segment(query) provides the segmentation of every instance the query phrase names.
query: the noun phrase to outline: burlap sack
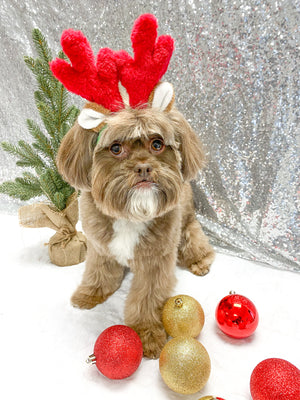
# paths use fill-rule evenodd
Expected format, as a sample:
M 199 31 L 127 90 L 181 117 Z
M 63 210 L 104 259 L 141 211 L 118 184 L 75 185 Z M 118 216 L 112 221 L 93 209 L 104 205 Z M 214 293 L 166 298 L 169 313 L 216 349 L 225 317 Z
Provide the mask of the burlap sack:
M 19 219 L 21 226 L 33 228 L 46 227 L 56 230 L 55 235 L 51 237 L 48 245 L 48 249 L 51 262 L 59 266 L 65 266 L 74 265 L 83 262 L 86 256 L 86 238 L 82 233 L 76 231 L 76 226 L 79 217 L 78 206 L 78 194 L 73 192 L 73 195 L 69 198 L 65 209 L 59 212 L 55 210 L 45 203 L 40 203 L 32 205 L 24 206 L 19 209 Z

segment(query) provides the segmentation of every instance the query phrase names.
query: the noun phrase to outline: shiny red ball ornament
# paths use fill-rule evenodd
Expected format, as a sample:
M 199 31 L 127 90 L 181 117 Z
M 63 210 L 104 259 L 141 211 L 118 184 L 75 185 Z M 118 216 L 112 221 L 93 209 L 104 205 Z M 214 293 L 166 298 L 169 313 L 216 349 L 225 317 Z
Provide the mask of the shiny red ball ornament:
M 140 365 L 143 355 L 143 350 L 142 343 L 137 333 L 129 327 L 124 325 L 116 325 L 108 328 L 101 333 L 97 339 L 94 346 L 94 353 L 87 360 L 88 363 L 96 364 L 96 366 L 101 373 L 110 379 L 123 379 L 128 377 L 134 373 Z
M 217 306 L 215 315 L 218 326 L 221 330 L 223 332 L 229 336 L 240 339 L 248 337 L 253 334 L 258 324 L 259 317 L 255 305 L 247 297 L 237 294 L 230 294 L 222 299 Z
M 293 400 L 300 399 L 300 370 L 295 366 L 286 360 L 275 358 L 270 358 L 259 363 L 253 370 L 250 381 L 250 389 L 253 400 Z

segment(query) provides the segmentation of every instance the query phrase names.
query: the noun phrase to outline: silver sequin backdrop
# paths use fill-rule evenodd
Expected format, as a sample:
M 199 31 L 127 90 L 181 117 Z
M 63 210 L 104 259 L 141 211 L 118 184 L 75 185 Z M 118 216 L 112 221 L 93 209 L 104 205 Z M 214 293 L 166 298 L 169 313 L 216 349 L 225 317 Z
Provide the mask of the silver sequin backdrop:
M 130 34 L 133 22 L 142 13 L 154 13 L 159 20 L 159 34 L 170 34 L 175 39 L 176 49 L 164 79 L 174 83 L 177 105 L 197 132 L 206 146 L 208 157 L 207 166 L 195 183 L 194 188 L 198 217 L 212 241 L 220 250 L 265 263 L 278 268 L 299 271 L 299 226 L 297 222 L 297 191 L 299 164 L 296 141 L 299 136 L 299 33 L 300 5 L 298 1 L 226 0 L 168 0 L 164 1 L 144 0 L 0 0 L 1 63 L 0 139 L 15 142 L 20 139 L 29 140 L 25 122 L 27 118 L 38 120 L 33 98 L 35 82 L 23 61 L 23 55 L 35 56 L 31 39 L 32 28 L 38 27 L 46 37 L 55 55 L 60 48 L 60 37 L 63 30 L 71 27 L 82 30 L 89 40 L 96 53 L 101 46 L 131 51 Z M 20 174 L 12 158 L 0 151 L 0 183 Z M 0 201 L 0 212 L 14 213 L 21 204 L 1 194 Z M 84 102 L 72 95 L 71 99 L 79 108 Z

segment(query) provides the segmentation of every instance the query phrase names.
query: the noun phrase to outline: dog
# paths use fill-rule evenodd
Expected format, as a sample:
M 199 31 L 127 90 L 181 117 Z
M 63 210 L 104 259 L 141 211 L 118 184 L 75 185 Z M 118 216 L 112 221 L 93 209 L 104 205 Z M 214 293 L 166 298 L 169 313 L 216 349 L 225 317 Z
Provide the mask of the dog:
M 141 338 L 145 357 L 157 358 L 166 341 L 167 337 L 161 321 L 161 314 L 164 303 L 171 296 L 175 281 L 175 263 L 187 268 L 196 275 L 206 275 L 214 258 L 214 252 L 195 217 L 193 198 L 190 180 L 195 177 L 204 162 L 203 148 L 197 136 L 180 112 L 174 108 L 167 113 L 149 107 L 140 109 L 127 108 L 114 115 L 106 117 L 106 127 L 97 143 L 97 133 L 83 129 L 77 122 L 67 134 L 61 144 L 57 159 L 59 171 L 69 183 L 81 191 L 80 208 L 83 229 L 87 238 L 87 257 L 82 282 L 72 297 L 72 302 L 76 307 L 89 309 L 103 302 L 119 288 L 123 280 L 125 268 L 128 267 L 134 274 L 132 286 L 125 305 L 125 323 L 136 331 Z
M 172 85 L 159 80 L 166 70 L 174 48 L 173 40 L 169 35 L 157 37 L 157 20 L 150 14 L 145 14 L 136 19 L 131 36 L 134 58 L 124 51 L 116 52 L 106 48 L 99 51 L 96 64 L 93 52 L 82 32 L 70 30 L 64 32 L 61 40 L 63 49 L 72 64 L 62 59 L 55 59 L 50 65 L 53 74 L 71 91 L 89 100 L 82 110 L 75 124 L 62 140 L 57 156 L 58 170 L 67 182 L 81 192 L 80 211 L 82 226 L 87 238 L 87 255 L 85 269 L 81 283 L 71 298 L 72 304 L 80 308 L 90 309 L 102 303 L 120 287 L 127 267 L 133 274 L 132 285 L 125 304 L 125 323 L 136 331 L 141 338 L 145 357 L 158 358 L 167 338 L 161 319 L 162 310 L 165 302 L 172 294 L 175 283 L 175 264 L 183 266 L 196 275 L 206 275 L 214 258 L 214 251 L 196 219 L 190 182 L 204 165 L 204 152 L 200 140 L 187 121 L 174 105 L 174 91 Z

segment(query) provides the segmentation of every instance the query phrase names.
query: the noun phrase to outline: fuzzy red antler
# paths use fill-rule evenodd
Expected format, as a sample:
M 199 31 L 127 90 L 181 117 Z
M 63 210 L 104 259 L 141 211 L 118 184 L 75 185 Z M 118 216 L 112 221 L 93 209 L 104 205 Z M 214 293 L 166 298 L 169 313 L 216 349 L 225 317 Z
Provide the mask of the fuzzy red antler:
M 132 31 L 131 38 L 134 55 L 134 59 L 126 51 L 115 52 L 108 48 L 101 49 L 98 54 L 96 62 L 91 46 L 81 31 L 67 30 L 62 33 L 61 42 L 63 50 L 70 60 L 71 64 L 62 59 L 58 58 L 50 63 L 50 68 L 57 79 L 61 81 L 68 90 L 105 108 L 99 112 L 106 115 L 109 111 L 116 112 L 125 106 L 119 90 L 118 83 L 119 79 L 127 91 L 130 106 L 134 107 L 146 105 L 152 91 L 166 71 L 174 48 L 173 39 L 168 35 L 157 37 L 157 20 L 152 14 L 143 14 L 136 20 Z M 165 99 L 164 108 L 170 99 L 165 93 L 163 86 L 159 96 Z M 99 121 L 91 121 L 81 121 L 88 127 Z
M 170 36 L 164 35 L 157 38 L 157 28 L 158 26 L 156 18 L 150 14 L 143 14 L 135 21 L 131 35 L 132 47 L 134 51 L 134 59 L 124 51 L 117 52 L 120 74 L 120 79 L 122 84 L 126 89 L 128 93 L 131 107 L 146 104 L 152 91 L 166 71 L 174 49 L 174 41 Z
M 107 48 L 102 49 L 98 52 L 96 65 L 94 54 L 88 41 L 81 31 L 75 31 L 71 29 L 64 31 L 61 38 L 61 43 L 63 50 L 71 61 L 71 65 L 64 60 L 58 58 L 50 63 L 51 70 L 56 78 L 70 91 L 81 96 L 89 101 L 99 104 L 108 110 L 116 111 L 124 107 L 123 102 L 118 87 L 118 74 L 116 62 L 116 55 L 111 49 Z

